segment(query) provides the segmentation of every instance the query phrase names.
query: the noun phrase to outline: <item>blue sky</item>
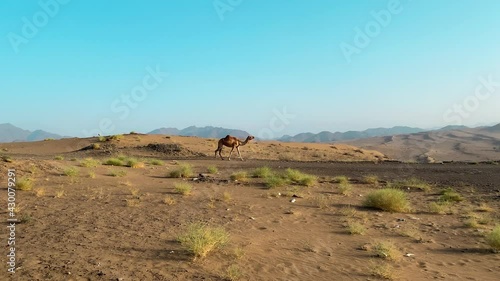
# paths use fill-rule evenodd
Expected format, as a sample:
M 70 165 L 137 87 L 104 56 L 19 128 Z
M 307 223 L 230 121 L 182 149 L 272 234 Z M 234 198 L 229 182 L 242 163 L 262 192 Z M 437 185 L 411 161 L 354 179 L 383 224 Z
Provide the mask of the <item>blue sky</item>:
M 8 122 L 25 129 L 42 129 L 65 135 L 80 136 L 98 133 L 111 134 L 133 131 L 146 132 L 160 127 L 215 126 L 244 129 L 257 136 L 278 136 L 303 132 L 359 130 L 368 128 L 404 125 L 428 128 L 458 123 L 472 125 L 500 122 L 500 16 L 500 2 L 495 0 L 444 0 L 440 1 L 422 0 L 309 1 L 287 0 L 128 1 L 58 0 L 24 1 L 7 0 L 0 3 L 0 93 L 2 100 L 0 123 Z

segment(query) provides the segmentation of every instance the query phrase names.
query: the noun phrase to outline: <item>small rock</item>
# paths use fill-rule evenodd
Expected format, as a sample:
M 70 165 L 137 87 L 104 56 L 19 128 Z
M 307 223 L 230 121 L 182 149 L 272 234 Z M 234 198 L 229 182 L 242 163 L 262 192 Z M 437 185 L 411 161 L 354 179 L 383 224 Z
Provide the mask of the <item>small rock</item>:
M 416 256 L 414 254 L 408 253 L 403 256 L 408 257 Z
M 294 198 L 289 201 L 292 203 L 296 202 L 296 199 Z
M 255 220 L 255 218 L 253 217 L 251 217 L 248 219 Z
M 403 222 L 407 220 L 403 218 L 402 218 L 398 218 L 397 221 L 399 222 Z

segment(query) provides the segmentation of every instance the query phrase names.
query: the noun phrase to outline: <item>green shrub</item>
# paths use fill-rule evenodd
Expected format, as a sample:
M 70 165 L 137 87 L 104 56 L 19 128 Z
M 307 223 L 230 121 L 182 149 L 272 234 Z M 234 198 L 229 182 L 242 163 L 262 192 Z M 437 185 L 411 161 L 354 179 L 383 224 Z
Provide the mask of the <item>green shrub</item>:
M 16 181 L 16 187 L 18 190 L 29 191 L 33 189 L 33 180 L 30 178 L 22 178 Z
M 289 168 L 285 171 L 284 177 L 290 181 L 297 184 L 305 186 L 310 186 L 314 185 L 317 181 L 317 177 L 307 174 L 301 172 L 301 171 Z
M 84 160 L 80 162 L 80 165 L 83 167 L 88 167 L 93 168 L 91 167 L 96 167 L 100 164 L 99 161 L 92 158 L 85 158 Z
M 374 175 L 365 175 L 362 180 L 363 183 L 367 184 L 378 185 L 379 181 L 379 180 L 378 176 Z
M 74 167 L 70 167 L 64 170 L 64 174 L 69 177 L 75 177 L 79 175 L 79 170 Z
M 488 234 L 486 236 L 486 240 L 487 244 L 491 247 L 496 251 L 500 250 L 500 225 L 498 225 Z
M 364 206 L 369 207 L 380 209 L 385 211 L 396 212 L 410 212 L 410 205 L 406 195 L 403 191 L 396 189 L 386 188 L 372 192 L 367 195 L 363 204 Z
M 463 196 L 456 192 L 454 189 L 450 188 L 446 188 L 441 191 L 439 200 L 443 202 L 459 202 L 464 200 Z
M 208 173 L 213 174 L 219 173 L 218 172 L 218 168 L 215 166 L 208 166 L 207 169 Z
M 154 159 L 152 160 L 151 160 L 150 164 L 152 165 L 159 166 L 163 166 L 164 164 L 164 162 L 160 160 Z
M 191 185 L 187 183 L 182 183 L 182 182 L 180 183 L 176 183 L 174 184 L 174 188 L 176 192 L 185 196 L 188 195 L 190 195 L 192 190 L 192 186 Z
M 407 179 L 388 183 L 387 187 L 390 188 L 398 188 L 403 189 L 401 188 L 410 189 L 414 189 L 421 190 L 427 192 L 431 190 L 432 189 L 432 185 L 424 181 L 414 177 Z
M 351 184 L 347 182 L 348 183 L 343 183 L 339 184 L 339 190 L 342 195 L 349 196 L 352 192 L 352 186 Z
M 186 231 L 182 234 L 178 236 L 177 240 L 192 253 L 195 255 L 195 259 L 199 257 L 200 258 L 206 257 L 209 253 L 225 245 L 229 240 L 229 235 L 223 228 L 219 227 L 211 227 L 203 223 L 193 223 L 188 226 Z
M 124 166 L 124 164 L 123 160 L 122 160 L 118 158 L 109 158 L 111 159 L 107 159 L 104 163 L 104 165 L 117 166 Z
M 125 166 L 133 168 L 144 168 L 144 163 L 135 158 L 126 158 L 125 161 Z
M 123 177 L 127 175 L 127 172 L 123 170 L 114 170 L 110 171 L 108 175 L 114 177 Z
M 349 178 L 346 176 L 338 176 L 334 177 L 333 181 L 336 183 L 343 184 L 349 183 Z
M 172 178 L 185 178 L 192 177 L 194 173 L 193 173 L 192 169 L 192 165 L 191 165 L 187 163 L 180 163 L 178 168 L 170 172 L 169 175 Z
M 267 188 L 273 188 L 285 186 L 287 184 L 287 180 L 281 177 L 276 175 L 273 175 L 266 178 L 265 179 L 265 184 Z
M 236 181 L 246 181 L 248 180 L 248 176 L 247 172 L 243 171 L 240 171 L 233 173 L 230 177 L 231 180 Z
M 264 167 L 260 167 L 255 169 L 252 173 L 252 177 L 259 178 L 266 178 L 272 176 L 273 174 L 272 170 L 269 167 L 265 166 Z

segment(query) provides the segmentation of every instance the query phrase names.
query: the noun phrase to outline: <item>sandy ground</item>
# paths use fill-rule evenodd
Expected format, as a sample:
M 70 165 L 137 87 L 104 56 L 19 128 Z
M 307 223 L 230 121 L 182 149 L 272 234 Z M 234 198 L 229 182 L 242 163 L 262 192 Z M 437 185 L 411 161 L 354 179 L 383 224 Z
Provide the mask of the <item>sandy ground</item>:
M 390 266 L 393 280 L 497 280 L 500 272 L 500 255 L 491 251 L 484 237 L 498 222 L 500 202 L 500 164 L 412 164 L 380 162 L 384 156 L 380 153 L 342 145 L 334 145 L 262 143 L 251 144 L 241 149 L 246 161 L 223 161 L 213 158 L 214 140 L 191 138 L 130 135 L 118 141 L 102 142 L 99 149 L 81 149 L 98 142 L 94 139 L 74 139 L 33 143 L 0 144 L 1 153 L 8 162 L 0 162 L 2 186 L 0 201 L 4 203 L 0 216 L 7 219 L 7 169 L 16 169 L 16 179 L 29 178 L 34 182 L 32 191 L 18 191 L 16 214 L 22 221 L 16 227 L 16 274 L 7 274 L 6 253 L 0 257 L 4 269 L 0 273 L 0 280 L 23 280 L 380 280 L 372 274 L 375 267 Z M 413 211 L 409 213 L 390 213 L 363 207 L 362 203 L 367 194 L 384 186 L 388 182 L 416 177 L 434 185 L 430 191 L 407 190 Z M 229 244 L 204 258 L 193 260 L 193 256 L 176 239 L 190 223 L 202 221 L 214 226 L 222 226 L 230 235 Z M 244 182 L 229 179 L 234 172 L 252 170 L 263 165 L 281 171 L 289 167 L 318 176 L 318 183 L 308 187 L 292 185 L 271 189 L 266 188 L 262 179 L 250 178 Z M 138 157 L 147 164 L 138 168 L 107 166 L 81 167 L 81 160 L 90 157 L 102 161 L 120 154 Z M 442 215 L 429 212 L 429 204 L 436 201 L 441 189 L 451 186 L 466 199 L 452 205 Z M 180 167 L 177 161 L 193 164 L 195 175 L 206 174 L 209 166 L 217 166 L 218 172 L 200 180 L 168 178 L 169 172 Z M 370 249 L 379 241 L 388 241 L 394 244 L 397 253 L 394 261 L 378 257 Z M 192 195 L 184 196 L 175 192 L 174 183 L 187 182 L 193 186 Z M 348 175 L 351 191 L 344 196 L 334 176 Z M 351 235 L 346 228 L 349 222 L 360 222 L 366 230 L 365 235 Z M 379 184 L 362 183 L 365 175 L 377 175 Z M 76 175 L 68 176 L 63 173 L 70 168 L 78 170 Z M 164 160 L 161 166 L 149 164 L 152 159 Z M 481 223 L 472 227 L 467 223 L 472 217 Z M 8 232 L 4 229 L 1 236 L 6 246 Z M 170 146 L 148 146 L 149 143 L 162 143 Z M 182 145 L 179 151 L 174 144 Z

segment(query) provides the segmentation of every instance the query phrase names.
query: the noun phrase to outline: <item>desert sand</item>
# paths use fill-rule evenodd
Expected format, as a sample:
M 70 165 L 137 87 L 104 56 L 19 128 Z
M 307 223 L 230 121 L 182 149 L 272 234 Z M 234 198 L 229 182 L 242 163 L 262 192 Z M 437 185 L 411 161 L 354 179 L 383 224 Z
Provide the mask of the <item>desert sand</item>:
M 383 153 L 342 144 L 310 144 L 267 142 L 252 142 L 240 148 L 245 161 L 239 161 L 235 152 L 230 162 L 213 157 L 218 140 L 192 137 L 171 137 L 133 134 L 108 140 L 98 138 L 51 140 L 28 143 L 0 143 L 0 165 L 2 218 L 7 219 L 7 170 L 15 169 L 17 183 L 27 179 L 32 186 L 26 190 L 17 190 L 15 213 L 20 220 L 16 228 L 16 274 L 8 274 L 6 250 L 0 259 L 3 265 L 0 275 L 2 280 L 108 280 L 381 280 L 385 278 L 397 280 L 498 280 L 500 273 L 500 257 L 486 242 L 485 237 L 499 222 L 500 192 L 500 166 L 498 162 L 476 163 L 412 164 L 392 161 Z M 229 235 L 229 243 L 199 259 L 177 240 L 189 223 L 202 222 L 215 227 L 222 227 Z M 398 186 L 409 198 L 411 209 L 407 212 L 389 212 L 362 206 L 368 194 L 393 183 L 417 178 L 426 188 L 416 188 L 402 184 Z M 316 176 L 318 180 L 309 186 L 288 183 L 282 186 L 269 188 L 264 179 L 251 177 L 252 171 L 265 165 L 280 173 L 291 168 Z M 443 205 L 443 209 L 436 210 L 429 207 L 440 200 L 440 190 L 452 187 L 464 200 Z M 103 165 L 109 158 L 137 158 L 134 167 Z M 172 178 L 169 174 L 186 163 L 192 165 L 193 175 L 185 178 Z M 179 194 L 174 185 L 185 182 L 193 187 L 190 195 Z M 381 254 L 375 250 L 379 242 L 394 245 L 390 252 Z M 356 222 L 360 226 L 362 234 L 351 233 Z M 248 172 L 248 177 L 234 177 L 236 172 Z M 4 227 L 2 242 L 6 244 L 8 235 Z M 341 183 L 339 176 L 348 177 L 347 183 Z M 222 155 L 227 157 L 229 149 L 225 148 Z M 218 171 L 207 172 L 214 165 Z

